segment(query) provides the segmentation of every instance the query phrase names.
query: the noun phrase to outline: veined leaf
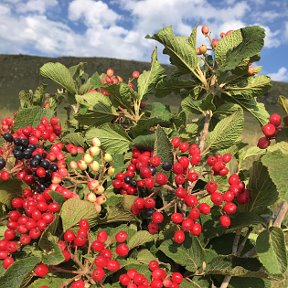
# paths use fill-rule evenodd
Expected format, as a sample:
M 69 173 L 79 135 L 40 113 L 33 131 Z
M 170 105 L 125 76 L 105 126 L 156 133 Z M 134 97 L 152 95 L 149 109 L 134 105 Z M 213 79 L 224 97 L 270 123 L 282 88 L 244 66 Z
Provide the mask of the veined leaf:
M 224 72 L 235 69 L 244 59 L 249 58 L 256 55 L 260 52 L 264 45 L 265 29 L 259 26 L 251 26 L 249 27 L 241 28 L 240 33 L 236 30 L 226 37 L 221 40 L 216 47 L 215 56 L 217 62 L 220 68 L 219 71 Z
M 193 48 L 196 50 L 197 46 L 196 48 L 197 40 L 197 31 L 198 25 L 196 25 L 192 30 L 192 31 L 188 39 L 188 41 L 192 47 Z
M 288 114 L 288 98 L 282 95 L 280 95 L 278 99 L 278 104 L 282 107 L 286 114 Z
M 259 259 L 269 273 L 274 274 L 281 274 L 285 272 L 287 268 L 287 258 L 285 244 L 284 235 L 282 229 L 275 227 L 271 227 L 270 229 L 262 232 L 258 237 L 256 241 L 256 249 Z
M 138 86 L 138 99 L 141 100 L 154 89 L 161 76 L 163 75 L 165 71 L 163 67 L 162 67 L 157 59 L 157 49 L 155 48 L 152 54 L 151 59 L 151 69 L 148 71 L 144 71 L 139 77 L 137 82 Z
M 0 202 L 10 208 L 11 206 L 11 200 L 16 197 L 21 195 L 22 194 L 21 192 L 23 188 L 22 185 L 24 183 L 17 179 L 12 179 L 8 181 L 0 181 Z
M 207 148 L 216 148 L 219 150 L 227 148 L 236 143 L 239 139 L 242 133 L 244 125 L 244 121 L 243 110 L 238 110 L 231 115 L 219 121 L 215 127 L 214 130 L 209 133 L 207 138 L 206 145 Z
M 136 247 L 140 246 L 144 244 L 152 241 L 155 239 L 155 235 L 150 234 L 149 232 L 144 230 L 141 230 L 136 233 L 129 239 L 127 244 L 129 248 L 129 250 L 131 250 Z
M 114 125 L 106 123 L 97 128 L 92 128 L 87 131 L 86 136 L 87 141 L 91 143 L 91 141 L 94 137 L 98 137 L 101 141 L 102 147 L 109 153 L 113 153 L 111 154 L 117 153 L 119 154 L 124 153 L 128 151 L 130 146 L 131 140 L 127 133 L 125 131 L 121 126 Z
M 81 134 L 77 132 L 71 132 L 73 133 L 69 133 L 63 136 L 62 139 L 61 139 L 64 144 L 68 144 L 70 143 L 74 145 L 84 147 L 84 142 L 85 140 Z
M 68 91 L 74 95 L 77 91 L 73 78 L 68 68 L 66 67 L 62 64 L 58 62 L 55 63 L 49 62 L 45 64 L 40 68 L 40 74 L 44 77 L 48 78 L 53 81 L 57 83 L 63 87 Z
M 225 86 L 225 88 L 223 92 L 224 93 L 235 98 L 239 97 L 240 98 L 249 99 L 260 96 L 267 90 L 271 87 L 271 80 L 269 77 L 262 75 L 258 76 L 254 76 L 248 77 L 244 79 L 241 82 L 237 82 L 236 85 L 229 85 Z
M 170 56 L 170 62 L 184 72 L 189 73 L 194 71 L 198 64 L 198 58 L 196 53 L 196 49 L 187 41 L 187 37 L 175 36 L 171 26 L 167 26 L 152 36 L 146 36 L 146 38 L 156 40 L 160 43 L 164 45 L 163 53 Z
M 215 95 L 209 94 L 207 97 L 201 100 L 197 100 L 193 99 L 191 95 L 188 96 L 182 100 L 181 105 L 182 109 L 186 112 L 184 113 L 201 113 L 201 115 L 203 111 L 210 110 L 214 111 L 216 108 L 213 102 L 214 96 Z

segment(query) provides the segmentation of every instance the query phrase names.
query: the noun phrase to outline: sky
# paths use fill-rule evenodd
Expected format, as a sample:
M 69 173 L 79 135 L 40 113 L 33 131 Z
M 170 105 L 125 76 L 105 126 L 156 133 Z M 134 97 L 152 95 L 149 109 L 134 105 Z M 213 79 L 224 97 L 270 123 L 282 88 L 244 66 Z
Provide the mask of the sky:
M 102 57 L 136 60 L 149 62 L 153 47 L 158 46 L 159 61 L 163 63 L 168 63 L 168 57 L 162 54 L 162 46 L 153 40 L 144 39 L 147 34 L 152 35 L 168 25 L 172 25 L 173 29 L 177 35 L 188 36 L 196 23 L 209 25 L 213 38 L 219 38 L 220 33 L 250 25 L 259 25 L 265 28 L 266 34 L 264 48 L 261 53 L 261 59 L 257 64 L 263 66 L 262 74 L 268 74 L 273 80 L 288 82 L 288 0 L 168 0 L 38 0 L 0 0 L 0 54 L 23 54 L 53 57 L 65 56 Z M 207 40 L 199 32 L 198 45 L 205 44 Z

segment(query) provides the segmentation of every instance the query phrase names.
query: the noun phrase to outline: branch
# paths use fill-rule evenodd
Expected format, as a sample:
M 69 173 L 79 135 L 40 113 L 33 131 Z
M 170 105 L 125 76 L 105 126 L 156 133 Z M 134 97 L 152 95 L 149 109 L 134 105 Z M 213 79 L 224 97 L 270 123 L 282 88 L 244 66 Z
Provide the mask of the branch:
M 285 201 L 283 202 L 282 203 L 277 216 L 273 224 L 273 227 L 277 227 L 281 228 L 281 225 L 284 219 L 286 214 L 287 214 L 288 208 L 288 203 Z
M 211 110 L 207 110 L 209 111 L 206 111 L 205 117 L 205 121 L 204 125 L 200 138 L 200 142 L 199 147 L 201 151 L 202 152 L 204 148 L 206 141 L 207 136 L 209 131 L 209 127 L 212 115 L 212 111 Z

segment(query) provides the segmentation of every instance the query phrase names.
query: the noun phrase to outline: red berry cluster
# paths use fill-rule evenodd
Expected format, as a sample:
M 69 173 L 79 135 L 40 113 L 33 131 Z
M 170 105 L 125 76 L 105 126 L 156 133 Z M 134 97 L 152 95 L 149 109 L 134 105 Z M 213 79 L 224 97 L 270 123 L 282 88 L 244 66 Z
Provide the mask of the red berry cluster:
M 4 268 L 10 267 L 7 263 L 13 264 L 11 255 L 18 251 L 21 247 L 31 243 L 34 240 L 38 240 L 43 231 L 54 219 L 54 214 L 60 210 L 60 206 L 57 202 L 53 202 L 50 197 L 47 200 L 46 194 L 33 194 L 31 189 L 25 188 L 21 197 L 14 198 L 11 203 L 12 206 L 15 210 L 10 211 L 8 221 L 6 225 L 8 229 L 4 231 L 4 239 L 0 240 L 0 259 L 5 261 L 2 264 Z
M 159 264 L 157 260 L 152 260 L 149 264 L 149 268 L 151 272 L 151 281 L 141 273 L 134 269 L 129 269 L 126 274 L 121 274 L 119 278 L 120 283 L 124 286 L 130 288 L 159 288 L 163 287 L 172 288 L 178 288 L 182 282 L 183 278 L 182 274 L 178 272 L 174 272 L 169 276 L 164 269 L 159 267 Z
M 265 125 L 262 128 L 262 132 L 263 132 L 265 136 L 260 138 L 257 145 L 260 149 L 265 149 L 269 146 L 271 142 L 270 141 L 271 139 L 275 139 L 276 135 L 279 130 L 281 130 L 281 126 L 280 125 L 282 121 L 282 119 L 280 115 L 276 113 L 270 115 L 269 122 Z

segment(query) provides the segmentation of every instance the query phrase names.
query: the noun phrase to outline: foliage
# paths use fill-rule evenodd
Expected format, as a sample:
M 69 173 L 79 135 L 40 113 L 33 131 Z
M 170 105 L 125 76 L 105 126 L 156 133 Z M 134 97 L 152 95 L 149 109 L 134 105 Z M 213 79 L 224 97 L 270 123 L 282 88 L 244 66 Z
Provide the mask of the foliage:
M 2 145 L 0 149 L 1 191 L 0 257 L 2 265 L 0 271 L 0 287 L 122 287 L 134 282 L 135 287 L 233 287 L 269 287 L 270 280 L 280 280 L 287 269 L 287 258 L 283 220 L 287 210 L 287 195 L 286 166 L 288 154 L 287 143 L 287 116 L 282 120 L 278 114 L 269 115 L 262 103 L 255 100 L 270 88 L 270 77 L 258 74 L 260 68 L 251 65 L 258 60 L 264 41 L 265 33 L 263 28 L 256 26 L 247 27 L 222 34 L 222 40 L 211 39 L 208 27 L 202 27 L 202 33 L 210 43 L 209 49 L 204 45 L 197 47 L 197 25 L 188 37 L 176 36 L 171 25 L 146 38 L 156 40 L 164 46 L 163 53 L 169 56 L 171 64 L 175 67 L 171 75 L 167 75 L 157 58 L 157 48 L 152 52 L 150 69 L 141 73 L 135 70 L 127 83 L 109 67 L 105 73 L 89 75 L 84 71 L 84 62 L 70 68 L 58 63 L 47 63 L 41 67 L 40 74 L 61 86 L 53 94 L 45 93 L 46 83 L 33 90 L 19 92 L 20 108 L 16 115 L 1 120 Z M 255 147 L 245 147 L 241 141 L 246 111 L 258 120 L 264 134 Z M 173 97 L 173 93 L 183 97 L 177 112 L 160 102 L 163 97 Z M 278 101 L 287 115 L 287 102 L 282 95 Z M 67 113 L 66 119 L 59 120 L 57 113 L 64 108 Z M 150 95 L 156 96 L 160 101 L 150 102 Z M 242 164 L 252 158 L 250 168 Z

